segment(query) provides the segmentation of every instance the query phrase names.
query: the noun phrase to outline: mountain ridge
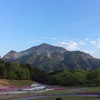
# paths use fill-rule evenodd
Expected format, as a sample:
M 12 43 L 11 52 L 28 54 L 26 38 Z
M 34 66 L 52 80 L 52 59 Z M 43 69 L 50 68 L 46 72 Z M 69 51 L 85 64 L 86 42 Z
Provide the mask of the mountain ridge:
M 67 50 L 61 47 L 55 46 L 49 45 L 51 44 L 44 43 L 37 46 L 34 46 L 28 49 L 23 51 L 17 52 L 13 50 L 12 50 L 8 53 L 5 55 L 4 55 L 3 59 L 10 59 L 11 56 L 12 59 L 16 59 L 22 56 L 24 56 L 30 54 L 34 52 L 38 52 L 39 55 L 45 53 L 46 51 L 49 55 L 53 52 L 59 52 L 63 53 L 63 52 L 67 51 Z
M 34 46 L 26 50 L 20 52 L 12 51 L 11 51 L 4 56 L 3 59 L 3 60 L 8 61 L 12 61 L 22 63 L 27 63 L 39 68 L 43 70 L 45 70 L 49 72 L 49 71 L 62 70 L 65 68 L 73 69 L 77 68 L 92 69 L 98 69 L 100 64 L 100 59 L 97 59 L 91 56 L 91 55 L 84 52 L 78 51 L 69 51 L 62 47 L 54 46 L 53 46 L 49 44 L 44 43 L 37 46 Z

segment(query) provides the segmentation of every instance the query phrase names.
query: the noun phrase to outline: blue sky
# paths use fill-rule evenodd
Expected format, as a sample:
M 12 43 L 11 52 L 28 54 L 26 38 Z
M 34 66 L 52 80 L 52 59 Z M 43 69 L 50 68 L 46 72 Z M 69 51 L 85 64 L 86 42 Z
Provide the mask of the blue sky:
M 86 52 L 90 54 L 95 57 L 99 58 L 100 56 L 100 0 L 0 0 L 0 55 L 3 56 L 11 50 L 20 51 L 22 51 L 31 47 L 34 46 L 38 45 L 42 43 L 47 43 L 52 45 L 59 46 L 66 48 L 68 50 L 73 51 L 78 50 Z

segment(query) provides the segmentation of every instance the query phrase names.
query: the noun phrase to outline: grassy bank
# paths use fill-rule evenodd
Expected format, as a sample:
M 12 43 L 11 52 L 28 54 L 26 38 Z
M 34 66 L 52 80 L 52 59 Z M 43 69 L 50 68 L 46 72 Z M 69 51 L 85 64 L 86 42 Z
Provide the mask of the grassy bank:
M 28 85 L 29 86 L 34 82 L 30 80 L 12 80 L 0 79 L 0 83 L 2 86 L 15 87 L 27 86 Z

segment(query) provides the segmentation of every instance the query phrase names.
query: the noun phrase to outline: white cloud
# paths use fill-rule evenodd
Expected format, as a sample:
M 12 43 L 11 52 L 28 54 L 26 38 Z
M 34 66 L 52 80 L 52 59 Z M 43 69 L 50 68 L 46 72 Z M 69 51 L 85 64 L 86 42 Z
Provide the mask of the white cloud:
M 82 50 L 85 52 L 90 54 L 94 54 L 95 52 L 92 50 Z
M 94 55 L 93 53 L 94 57 L 95 57 L 100 59 L 100 51 L 95 51 Z
M 59 40 L 61 38 L 53 38 L 55 37 L 51 38 L 51 40 Z
M 90 41 L 90 43 L 95 44 L 96 41 Z
M 81 41 L 77 44 L 83 45 L 87 44 L 83 41 Z
M 91 39 L 87 37 L 82 40 L 75 40 L 77 39 L 71 40 L 72 39 L 68 40 L 70 39 L 65 40 L 65 38 L 61 39 L 60 40 L 57 44 L 57 40 L 56 42 L 56 45 L 61 46 L 59 47 L 63 47 L 70 51 L 74 51 L 78 50 L 83 51 L 93 56 L 94 57 L 99 58 L 100 50 L 100 38 L 98 38 L 95 40 L 91 40 Z
M 77 42 L 69 41 L 67 42 L 62 42 L 58 43 L 58 45 L 67 49 L 68 50 L 78 50 L 79 48 L 78 47 L 78 43 Z
M 85 38 L 85 40 L 89 40 L 89 38 Z
M 95 47 L 100 48 L 100 39 L 96 39 L 98 40 L 91 41 L 89 42 L 95 46 Z
M 100 41 L 99 37 L 97 40 Z

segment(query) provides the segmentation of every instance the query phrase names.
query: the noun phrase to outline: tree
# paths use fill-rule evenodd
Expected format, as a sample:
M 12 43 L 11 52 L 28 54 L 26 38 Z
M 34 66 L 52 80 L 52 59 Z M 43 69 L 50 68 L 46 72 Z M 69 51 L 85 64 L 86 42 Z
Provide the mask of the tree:
M 4 78 L 2 79 L 6 78 L 6 69 L 4 64 L 0 62 L 0 78 Z

